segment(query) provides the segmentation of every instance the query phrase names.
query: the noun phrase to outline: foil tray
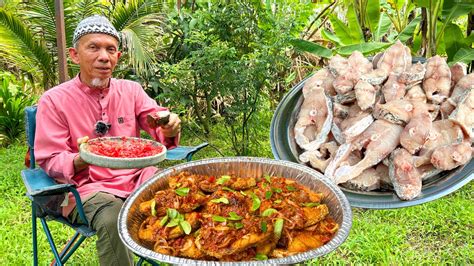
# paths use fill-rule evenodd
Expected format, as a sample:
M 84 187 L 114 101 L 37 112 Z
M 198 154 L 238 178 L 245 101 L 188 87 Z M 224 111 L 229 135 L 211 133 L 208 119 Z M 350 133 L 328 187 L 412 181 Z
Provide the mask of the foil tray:
M 231 158 L 220 158 L 201 160 L 180 164 L 159 172 L 132 193 L 125 202 L 118 217 L 119 235 L 126 246 L 135 253 L 143 257 L 153 260 L 167 263 L 183 265 L 258 265 L 281 264 L 294 264 L 325 255 L 334 250 L 344 242 L 348 236 L 352 223 L 352 214 L 349 203 L 341 190 L 329 180 L 316 171 L 306 166 L 290 162 L 262 158 L 248 157 L 235 157 Z M 331 215 L 340 226 L 339 230 L 332 240 L 323 246 L 303 253 L 283 258 L 260 261 L 232 262 L 205 261 L 188 259 L 165 255 L 153 251 L 151 247 L 143 246 L 138 239 L 138 229 L 146 217 L 138 212 L 139 204 L 153 197 L 156 191 L 168 188 L 167 178 L 183 171 L 187 171 L 195 174 L 218 175 L 231 174 L 242 177 L 257 177 L 266 174 L 293 179 L 313 190 L 324 194 L 323 203 L 327 204 Z
M 444 171 L 424 181 L 423 180 L 422 194 L 418 197 L 409 201 L 400 200 L 393 191 L 380 191 L 364 192 L 340 187 L 347 197 L 352 207 L 357 207 L 375 209 L 386 209 L 408 207 L 432 201 L 455 191 L 474 179 L 474 160 L 472 160 L 465 165 L 449 171 Z M 280 102 L 275 111 L 271 122 L 270 135 L 271 148 L 275 159 L 291 161 L 297 163 L 301 163 L 298 157 L 303 152 L 296 143 L 293 130 L 303 100 L 302 93 L 302 89 L 306 79 L 298 84 L 287 93 Z

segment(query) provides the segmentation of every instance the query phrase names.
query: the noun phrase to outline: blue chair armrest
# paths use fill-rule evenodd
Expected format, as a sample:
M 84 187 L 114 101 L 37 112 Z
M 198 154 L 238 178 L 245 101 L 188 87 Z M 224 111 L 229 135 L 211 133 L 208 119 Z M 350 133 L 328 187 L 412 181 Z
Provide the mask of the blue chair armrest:
M 23 181 L 27 189 L 27 193 L 32 197 L 39 196 L 43 196 L 59 194 L 69 192 L 71 187 L 75 186 L 71 184 L 58 184 L 40 168 L 30 169 L 22 170 L 21 173 Z
M 191 161 L 194 154 L 203 148 L 209 145 L 207 142 L 194 146 L 179 146 L 173 149 L 167 151 L 166 158 L 166 159 L 171 160 L 182 160 L 186 159 L 187 161 Z

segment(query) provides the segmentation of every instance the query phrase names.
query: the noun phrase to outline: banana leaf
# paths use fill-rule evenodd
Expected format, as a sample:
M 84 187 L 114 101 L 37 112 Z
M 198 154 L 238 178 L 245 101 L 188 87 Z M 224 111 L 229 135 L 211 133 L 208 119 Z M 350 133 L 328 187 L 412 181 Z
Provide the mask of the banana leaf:
M 376 52 L 377 51 L 385 48 L 391 45 L 390 43 L 376 42 L 371 42 L 367 43 L 364 43 L 349 45 L 337 48 L 336 52 L 341 55 L 349 55 L 356 50 L 361 52 L 364 55 Z
M 374 33 L 378 30 L 379 26 L 379 22 L 381 21 L 381 17 L 386 13 L 380 13 L 380 4 L 379 0 L 368 0 L 366 8 L 367 22 L 369 26 L 370 32 Z M 375 40 L 379 40 L 378 37 L 377 39 L 373 39 Z
M 466 40 L 461 29 L 460 29 L 458 25 L 451 23 L 450 23 L 446 26 L 446 30 L 444 33 L 444 40 L 446 52 L 448 56 L 448 62 L 452 61 L 453 58 L 458 51 L 462 48 L 469 48 L 470 46 L 466 41 Z
M 455 63 L 456 62 L 463 62 L 467 64 L 471 63 L 471 61 L 474 61 L 474 49 L 472 48 L 461 48 L 454 56 L 452 62 L 451 60 L 451 64 Z
M 332 52 L 330 49 L 309 41 L 298 39 L 294 39 L 289 42 L 295 47 L 296 51 L 297 50 L 314 54 L 321 57 L 328 58 L 332 56 Z
M 405 42 L 410 38 L 412 37 L 414 33 L 416 28 L 419 24 L 421 20 L 421 16 L 420 15 L 416 17 L 399 33 L 399 34 L 396 39 L 396 40 L 400 40 L 401 42 Z

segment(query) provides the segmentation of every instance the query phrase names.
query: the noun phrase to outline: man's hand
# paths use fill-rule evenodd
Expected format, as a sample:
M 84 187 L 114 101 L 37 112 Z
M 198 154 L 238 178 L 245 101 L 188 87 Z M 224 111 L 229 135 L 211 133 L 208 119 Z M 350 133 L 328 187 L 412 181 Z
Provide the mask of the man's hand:
M 167 124 L 160 126 L 163 133 L 165 137 L 174 137 L 178 135 L 180 131 L 181 125 L 181 121 L 176 113 L 171 113 L 169 117 L 169 121 Z
M 74 165 L 75 173 L 77 173 L 83 170 L 89 166 L 89 164 L 87 163 L 81 158 L 79 152 L 75 157 L 73 163 L 74 161 Z M 86 143 L 89 139 L 88 135 L 77 139 L 78 147 L 80 150 L 80 146 L 82 143 Z

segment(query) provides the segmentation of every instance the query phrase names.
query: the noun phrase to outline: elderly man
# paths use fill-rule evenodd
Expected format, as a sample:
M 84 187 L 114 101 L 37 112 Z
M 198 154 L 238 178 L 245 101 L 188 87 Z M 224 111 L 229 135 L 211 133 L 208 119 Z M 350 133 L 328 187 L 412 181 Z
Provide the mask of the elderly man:
M 129 265 L 133 263 L 132 254 L 123 244 L 118 235 L 117 220 L 119 212 L 124 200 L 136 188 L 157 171 L 154 166 L 141 169 L 109 169 L 87 164 L 81 158 L 78 152 L 78 144 L 83 136 L 97 137 L 102 136 L 124 136 L 139 137 L 140 128 L 147 131 L 153 138 L 170 148 L 176 147 L 179 140 L 180 120 L 177 115 L 172 113 L 167 124 L 158 128 L 154 122 L 149 120 L 156 112 L 168 109 L 159 106 L 145 92 L 138 83 L 130 81 L 112 78 L 112 74 L 121 54 L 118 48 L 120 40 L 119 34 L 107 18 L 95 15 L 82 20 L 75 30 L 73 40 L 74 47 L 69 49 L 71 60 L 80 66 L 80 72 L 76 77 L 49 90 L 39 100 L 38 106 L 35 148 L 35 156 L 38 163 L 47 173 L 60 183 L 70 183 L 75 184 L 83 202 L 87 220 L 97 232 L 98 239 L 96 245 L 101 265 Z M 70 196 L 63 209 L 63 215 L 73 221 L 79 220 L 73 197 Z

